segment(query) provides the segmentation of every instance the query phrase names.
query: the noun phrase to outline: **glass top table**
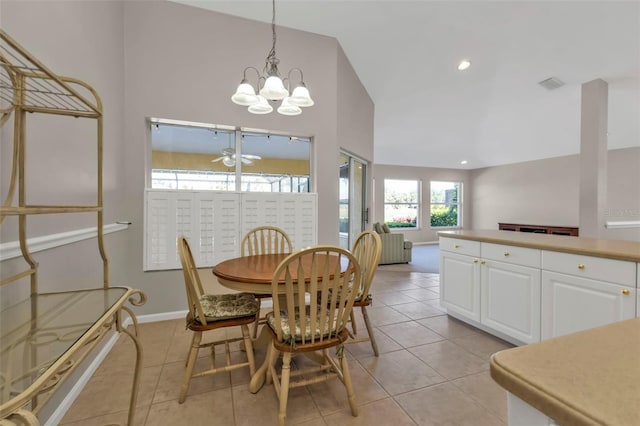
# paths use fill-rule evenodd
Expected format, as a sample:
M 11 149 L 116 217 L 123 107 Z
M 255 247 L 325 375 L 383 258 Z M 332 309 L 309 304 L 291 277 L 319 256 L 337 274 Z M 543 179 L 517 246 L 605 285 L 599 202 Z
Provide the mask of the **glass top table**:
M 141 293 L 126 287 L 111 287 L 105 288 L 38 294 L 0 311 L 0 418 L 28 401 L 47 387 L 47 381 L 74 362 L 71 358 L 74 353 L 97 337 L 101 328 L 110 326 L 115 315 L 134 293 Z

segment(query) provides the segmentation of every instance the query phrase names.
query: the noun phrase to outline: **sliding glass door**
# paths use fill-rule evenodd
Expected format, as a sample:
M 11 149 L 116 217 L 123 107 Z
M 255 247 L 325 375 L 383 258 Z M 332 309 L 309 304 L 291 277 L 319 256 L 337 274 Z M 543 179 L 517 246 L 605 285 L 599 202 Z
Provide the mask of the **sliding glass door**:
M 343 152 L 340 156 L 339 163 L 339 196 L 340 200 L 339 213 L 340 225 L 339 234 L 340 246 L 347 249 L 350 249 L 357 236 L 365 229 L 368 218 L 368 212 L 366 208 L 366 172 L 367 162 Z

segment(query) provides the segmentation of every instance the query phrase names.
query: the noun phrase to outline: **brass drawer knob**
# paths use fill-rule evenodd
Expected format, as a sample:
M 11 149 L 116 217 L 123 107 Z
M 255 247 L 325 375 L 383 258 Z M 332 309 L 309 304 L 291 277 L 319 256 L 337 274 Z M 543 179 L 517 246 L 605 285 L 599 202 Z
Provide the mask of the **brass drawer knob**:
M 623 296 L 624 294 L 625 296 L 630 294 L 630 291 L 627 289 L 623 289 L 622 292 Z
M 581 270 L 585 269 L 585 265 L 580 263 L 577 267 L 579 267 L 577 268 Z
M 478 263 L 479 260 L 475 258 L 473 259 L 473 263 Z
M 509 256 L 511 254 L 509 252 L 505 251 L 504 254 L 505 257 Z
M 482 265 L 486 264 L 486 262 L 487 261 L 483 260 L 480 262 Z
M 456 249 L 460 247 L 458 244 L 454 244 L 453 248 L 454 247 Z

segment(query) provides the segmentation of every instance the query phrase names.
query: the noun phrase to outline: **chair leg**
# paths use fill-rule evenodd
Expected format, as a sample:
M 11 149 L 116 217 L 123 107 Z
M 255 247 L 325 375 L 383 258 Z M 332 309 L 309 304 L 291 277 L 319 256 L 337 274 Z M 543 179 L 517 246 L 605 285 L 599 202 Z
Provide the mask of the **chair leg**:
M 250 336 L 248 326 L 245 324 L 241 325 L 241 329 L 245 346 L 246 356 L 247 354 L 247 359 L 249 364 L 250 374 L 252 377 L 255 373 L 255 360 L 254 353 L 252 345 L 252 340 Z
M 279 414 L 278 416 L 279 426 L 285 426 L 287 403 L 289 390 L 290 372 L 291 352 L 283 352 L 282 368 L 280 384 L 279 407 Z
M 256 314 L 253 331 L 253 339 L 257 339 L 257 334 L 259 323 L 261 311 L 261 298 L 256 298 L 258 305 L 258 311 Z
M 271 342 L 268 349 L 266 363 L 267 361 L 267 372 L 265 382 L 268 384 L 270 384 L 274 378 L 275 372 L 274 365 L 280 354 L 280 352 L 274 347 Z M 277 381 L 277 376 L 276 379 Z
M 356 336 L 357 334 L 357 329 L 354 311 L 353 308 L 350 314 L 350 318 L 352 330 L 353 335 Z
M 353 388 L 349 369 L 347 361 L 347 356 L 345 355 L 340 358 L 341 368 L 344 380 L 344 384 L 346 389 L 348 399 L 351 409 L 352 415 L 357 418 L 358 412 L 356 403 L 355 398 L 355 394 Z
M 185 401 L 187 392 L 189 387 L 190 380 L 193 374 L 193 371 L 197 357 L 202 337 L 202 332 L 193 332 L 192 342 L 188 357 L 187 364 L 185 370 L 183 381 L 180 392 L 179 399 L 179 403 L 181 404 Z
M 378 349 L 373 330 L 373 327 L 370 322 L 367 311 L 365 306 L 361 307 L 363 317 L 371 343 L 375 356 L 378 357 L 379 353 Z

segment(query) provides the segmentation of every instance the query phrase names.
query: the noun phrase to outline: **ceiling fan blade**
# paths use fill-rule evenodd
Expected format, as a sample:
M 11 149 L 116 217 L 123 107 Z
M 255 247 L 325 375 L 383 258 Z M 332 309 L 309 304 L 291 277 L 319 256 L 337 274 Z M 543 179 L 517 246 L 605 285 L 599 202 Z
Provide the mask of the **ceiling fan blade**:
M 224 160 L 227 157 L 223 156 L 221 157 L 216 158 L 212 160 L 210 161 L 212 162 L 216 162 Z
M 258 160 L 262 159 L 262 157 L 257 155 L 249 154 L 242 154 L 242 157 L 253 160 Z
M 253 164 L 253 160 L 246 158 L 243 156 L 242 156 L 241 160 L 243 164 Z

